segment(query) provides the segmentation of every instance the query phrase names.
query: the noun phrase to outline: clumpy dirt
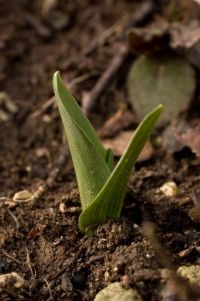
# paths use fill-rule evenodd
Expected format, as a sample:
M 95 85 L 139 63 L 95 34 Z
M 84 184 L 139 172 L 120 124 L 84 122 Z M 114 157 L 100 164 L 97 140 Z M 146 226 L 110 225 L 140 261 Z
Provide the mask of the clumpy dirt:
M 180 279 L 172 272 L 168 278 L 162 276 L 161 270 L 169 268 L 174 272 L 178 266 L 200 264 L 199 257 L 200 236 L 198 213 L 196 218 L 188 211 L 199 203 L 200 187 L 199 180 L 200 170 L 199 159 L 187 148 L 175 154 L 170 154 L 157 143 L 152 157 L 147 161 L 137 163 L 131 175 L 121 218 L 117 220 L 111 220 L 97 228 L 94 237 L 87 237 L 78 230 L 78 217 L 81 211 L 77 186 L 73 169 L 57 109 L 52 98 L 52 75 L 56 70 L 60 70 L 66 82 L 70 83 L 73 92 L 80 101 L 86 91 L 90 91 L 104 71 L 124 40 L 118 27 L 112 33 L 112 26 L 118 24 L 125 28 L 132 15 L 141 5 L 138 1 L 56 1 L 55 9 L 45 10 L 51 1 L 0 1 L 0 90 L 7 93 L 17 108 L 15 112 L 10 111 L 2 100 L 0 108 L 8 116 L 0 122 L 0 275 L 15 272 L 22 276 L 25 282 L 21 290 L 14 290 L 12 285 L 0 291 L 1 300 L 94 300 L 96 293 L 112 282 L 119 281 L 126 288 L 135 287 L 143 300 L 199 300 L 200 290 Z M 126 60 L 95 104 L 90 117 L 95 127 L 101 130 L 106 120 L 114 114 L 122 105 L 130 112 L 127 100 L 126 79 L 127 73 L 134 56 L 129 53 Z M 163 194 L 159 189 L 168 180 L 176 182 L 179 190 L 178 194 L 170 197 Z M 25 189 L 31 191 L 32 197 L 30 201 L 13 204 L 12 200 L 14 193 Z M 110 28 L 104 44 L 97 45 L 96 38 Z M 63 24 L 52 15 L 56 10 L 61 19 L 65 16 Z M 158 13 L 159 7 L 158 2 L 150 13 Z M 154 135 L 160 139 L 163 133 L 158 131 Z M 164 12 L 166 16 L 170 11 L 170 4 Z M 152 16 L 144 16 L 143 23 Z M 169 284 L 170 280 L 175 282 L 173 288 Z M 135 119 L 130 128 L 135 124 Z

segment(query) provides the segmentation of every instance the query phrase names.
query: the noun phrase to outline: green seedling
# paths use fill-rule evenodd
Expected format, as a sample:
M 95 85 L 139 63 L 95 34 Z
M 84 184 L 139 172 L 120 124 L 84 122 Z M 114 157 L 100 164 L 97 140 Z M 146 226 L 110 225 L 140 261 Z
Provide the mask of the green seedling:
M 161 112 L 163 106 L 159 105 L 144 118 L 134 133 L 123 155 L 114 168 L 113 154 L 111 150 L 105 150 L 93 127 L 81 110 L 78 104 L 66 87 L 61 78 L 59 72 L 55 72 L 53 80 L 53 86 L 58 106 L 68 141 L 79 189 L 82 212 L 79 217 L 79 226 L 80 230 L 88 234 L 93 233 L 94 227 L 105 222 L 109 218 L 119 218 L 121 213 L 124 198 L 129 177 L 134 164 L 148 139 Z

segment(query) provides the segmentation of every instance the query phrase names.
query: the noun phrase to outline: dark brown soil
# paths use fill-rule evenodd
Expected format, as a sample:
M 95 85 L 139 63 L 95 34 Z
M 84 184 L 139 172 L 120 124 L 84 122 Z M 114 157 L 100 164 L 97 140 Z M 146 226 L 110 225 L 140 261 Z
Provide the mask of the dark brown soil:
M 79 231 L 77 221 L 81 210 L 74 172 L 63 134 L 59 115 L 56 107 L 50 99 L 53 95 L 52 86 L 52 75 L 56 70 L 60 70 L 66 82 L 73 84 L 72 91 L 80 101 L 84 93 L 92 88 L 120 47 L 125 42 L 118 32 L 114 32 L 105 43 L 90 51 L 98 36 L 118 21 L 123 28 L 128 22 L 121 17 L 128 14 L 128 21 L 140 4 L 140 1 L 58 1 L 57 10 L 65 13 L 68 18 L 67 23 L 57 30 L 54 25 L 53 17 L 41 18 L 41 1 L 0 1 L 0 90 L 6 92 L 16 105 L 18 109 L 16 113 L 7 112 L 9 119 L 0 123 L 0 198 L 0 274 L 16 272 L 24 278 L 25 284 L 19 293 L 4 290 L 0 292 L 2 300 L 94 300 L 96 293 L 112 282 L 119 281 L 126 287 L 135 287 L 143 300 L 199 300 L 200 292 L 187 284 L 184 298 L 176 288 L 176 294 L 169 299 L 163 295 L 163 289 L 167 287 L 167 280 L 161 276 L 161 269 L 170 267 L 175 270 L 178 266 L 199 264 L 200 226 L 192 221 L 188 212 L 199 201 L 200 189 L 199 177 L 200 173 L 199 159 L 187 148 L 178 153 L 170 155 L 164 150 L 157 146 L 151 159 L 137 164 L 131 177 L 121 219 L 116 221 L 112 220 L 97 228 L 95 237 L 86 237 Z M 116 112 L 123 101 L 128 111 L 126 83 L 127 72 L 134 57 L 130 54 L 114 77 L 93 109 L 90 117 L 96 128 L 100 129 L 108 118 Z M 27 189 L 34 195 L 30 202 L 18 204 L 14 207 L 9 207 L 9 201 L 17 191 Z M 164 196 L 158 189 L 168 180 L 176 182 L 179 188 L 179 193 L 173 197 Z M 180 287 L 180 281 L 172 276 L 172 280 Z M 183 256 L 180 252 L 189 248 L 189 252 Z M 161 131 L 157 136 L 162 137 Z M 143 21 L 147 22 L 146 16 Z

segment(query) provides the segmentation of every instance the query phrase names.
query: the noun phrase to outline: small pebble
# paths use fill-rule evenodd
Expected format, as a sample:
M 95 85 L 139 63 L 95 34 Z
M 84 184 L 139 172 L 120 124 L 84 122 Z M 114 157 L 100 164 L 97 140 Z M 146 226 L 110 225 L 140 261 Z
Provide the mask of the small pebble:
M 165 196 L 176 196 L 178 192 L 178 188 L 175 182 L 171 181 L 165 183 L 160 187 L 160 191 L 162 191 Z
M 12 273 L 4 274 L 0 275 L 0 292 L 4 291 L 8 291 L 12 294 L 15 295 L 19 290 L 23 288 L 24 284 L 24 280 L 19 274 L 15 272 L 10 272 Z
M 30 198 L 31 200 L 32 194 L 27 190 L 22 190 L 20 191 L 15 193 L 14 197 L 13 195 L 13 200 L 17 202 L 25 202 L 29 200 Z
M 119 282 L 116 282 L 109 285 L 100 291 L 96 296 L 94 300 L 95 301 L 134 301 L 141 301 L 142 299 L 141 297 L 136 290 L 137 289 L 124 289 Z

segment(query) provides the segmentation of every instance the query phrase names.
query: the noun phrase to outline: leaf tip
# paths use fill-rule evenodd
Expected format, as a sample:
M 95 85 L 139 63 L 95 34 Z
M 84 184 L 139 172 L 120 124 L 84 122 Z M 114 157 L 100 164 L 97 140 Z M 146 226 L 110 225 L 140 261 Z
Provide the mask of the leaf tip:
M 154 110 L 154 112 L 158 112 L 157 113 L 158 118 L 159 116 L 163 110 L 164 106 L 161 102 L 158 106 L 157 104 L 157 106 Z
M 53 76 L 53 78 L 58 78 L 58 77 L 60 73 L 59 71 L 56 71 Z
M 57 102 L 59 102 L 61 98 L 62 93 L 63 95 L 63 90 L 64 86 L 65 86 L 63 81 L 60 75 L 60 72 L 58 71 L 56 71 L 53 76 L 53 88 L 56 98 Z
M 56 71 L 53 76 L 53 84 L 54 90 L 56 88 L 58 83 L 58 82 L 60 78 L 61 80 L 59 71 Z

